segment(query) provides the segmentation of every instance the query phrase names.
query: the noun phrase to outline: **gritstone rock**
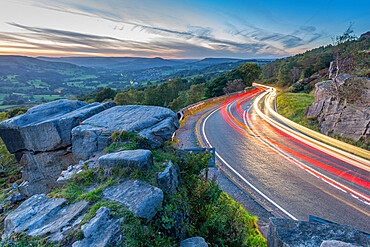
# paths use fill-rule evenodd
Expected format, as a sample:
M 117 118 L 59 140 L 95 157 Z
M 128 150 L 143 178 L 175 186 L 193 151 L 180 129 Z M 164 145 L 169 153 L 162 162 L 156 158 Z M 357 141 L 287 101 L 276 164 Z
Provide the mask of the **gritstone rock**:
M 160 188 L 168 193 L 172 194 L 176 194 L 176 189 L 179 183 L 180 175 L 180 171 L 178 166 L 173 164 L 170 160 L 167 164 L 166 168 L 163 172 L 159 172 L 158 174 L 157 181 Z
M 154 106 L 128 105 L 123 106 L 117 106 L 95 115 L 83 121 L 81 125 L 76 127 L 72 131 L 72 147 L 74 155 L 78 158 L 83 159 L 87 159 L 93 155 L 94 153 L 102 150 L 111 143 L 110 138 L 113 132 L 124 131 L 136 133 L 144 137 L 148 138 L 150 144 L 152 148 L 157 148 L 165 141 L 170 139 L 175 130 L 179 127 L 179 122 L 175 113 L 171 110 L 167 108 Z
M 105 104 L 97 103 L 90 104 L 80 101 L 62 99 L 30 108 L 25 114 L 11 118 L 0 123 L 0 135 L 7 147 L 10 153 L 14 153 L 21 150 L 38 151 L 49 151 L 64 147 L 71 145 L 71 130 L 82 121 L 110 107 L 114 106 L 113 102 L 103 103 Z
M 116 186 L 107 189 L 103 192 L 104 198 L 112 201 L 116 201 L 125 205 L 137 217 L 145 218 L 149 221 L 154 217 L 157 212 L 157 208 L 161 207 L 163 200 L 164 196 L 162 190 L 156 187 L 143 182 L 139 180 L 128 180 Z
M 74 223 L 76 216 L 80 215 L 83 210 L 87 208 L 88 203 L 85 201 L 80 201 L 71 205 L 66 204 L 67 200 L 62 198 L 52 198 L 48 199 L 45 194 L 39 194 L 31 197 L 22 203 L 16 210 L 12 212 L 5 218 L 4 225 L 4 234 L 2 235 L 2 239 L 10 237 L 12 233 L 19 233 L 23 231 L 28 235 L 33 236 L 43 235 L 48 233 L 52 235 L 55 234 L 60 235 L 61 229 Z M 61 235 L 58 239 L 63 238 Z
M 80 241 L 73 243 L 72 247 L 97 247 L 114 246 L 119 243 L 121 239 L 120 233 L 120 228 L 119 219 L 115 220 L 109 215 L 110 211 L 107 207 L 102 207 L 98 209 L 95 217 L 91 219 L 88 223 L 84 224 L 81 228 L 83 232 L 84 238 Z
M 145 169 L 150 168 L 153 164 L 153 157 L 152 152 L 148 150 L 139 149 L 137 150 L 130 150 L 122 151 L 101 156 L 99 159 L 99 167 L 104 168 L 108 168 L 112 169 L 117 168 L 132 167 L 130 168 Z
M 204 238 L 200 237 L 195 237 L 184 240 L 180 243 L 180 247 L 208 247 L 208 245 L 205 241 Z
M 267 242 L 267 246 L 271 247 L 294 246 L 316 247 L 321 245 L 324 240 L 335 240 L 362 246 L 368 246 L 370 243 L 370 239 L 363 233 L 348 226 L 336 224 L 332 224 L 316 223 L 279 218 L 270 218 Z

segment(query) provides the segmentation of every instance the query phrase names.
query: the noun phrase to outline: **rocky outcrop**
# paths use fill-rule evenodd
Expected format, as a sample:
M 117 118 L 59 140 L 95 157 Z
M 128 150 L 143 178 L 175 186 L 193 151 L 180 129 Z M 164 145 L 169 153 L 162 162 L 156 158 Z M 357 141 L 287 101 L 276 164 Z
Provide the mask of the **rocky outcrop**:
M 114 102 L 88 104 L 81 101 L 62 99 L 30 108 L 25 114 L 11 118 L 0 123 L 0 136 L 6 145 L 8 150 L 15 155 L 22 167 L 22 175 L 24 182 L 18 187 L 23 197 L 28 197 L 40 193 L 47 193 L 55 189 L 58 185 L 56 181 L 60 173 L 69 166 L 78 162 L 73 155 L 70 147 L 72 143 L 71 136 L 71 130 L 78 125 L 84 120 L 92 116 L 113 106 Z
M 330 89 L 332 82 L 331 80 L 318 83 L 315 86 L 315 102 L 310 106 L 306 110 L 305 116 L 309 118 L 313 118 L 317 119 L 320 125 L 320 132 L 330 136 L 337 135 L 341 137 L 349 138 L 356 141 L 361 140 L 365 142 L 369 140 L 370 134 L 370 80 L 366 79 L 365 89 L 363 91 L 360 97 L 362 100 L 357 103 L 349 103 L 344 100 L 340 100 L 330 94 Z M 337 78 L 339 84 L 343 84 L 348 76 L 346 75 L 342 75 Z
M 123 168 L 127 167 L 139 169 L 145 169 L 150 168 L 153 164 L 153 157 L 152 152 L 148 150 L 139 149 L 137 150 L 130 150 L 122 151 L 101 156 L 99 159 L 99 167 L 112 169 L 119 168 Z
M 22 176 L 24 181 L 19 187 L 22 196 L 29 197 L 35 194 L 48 193 L 61 185 L 57 180 L 62 171 L 78 163 L 79 159 L 87 160 L 92 158 L 107 147 L 111 142 L 111 134 L 117 131 L 123 131 L 134 132 L 147 138 L 152 148 L 158 147 L 165 141 L 171 138 L 179 124 L 176 114 L 168 108 L 152 106 L 114 106 L 114 102 L 88 104 L 82 101 L 68 100 L 63 99 L 33 107 L 24 114 L 4 121 L 0 123 L 0 135 L 10 152 L 15 154 L 16 158 L 22 166 Z M 138 166 L 146 167 L 142 161 L 136 160 Z M 148 167 L 152 164 L 148 155 Z M 63 174 L 72 176 L 72 172 Z M 103 158 L 102 165 L 107 164 Z M 66 180 L 62 178 L 58 181 Z
M 362 246 L 369 246 L 370 240 L 365 234 L 348 226 L 336 224 L 332 224 L 316 223 L 279 218 L 270 218 L 269 231 L 268 230 L 267 246 L 271 247 L 298 246 L 313 247 L 320 246 L 325 240 L 334 240 L 344 242 L 350 244 Z
M 72 147 L 74 155 L 78 158 L 87 159 L 96 152 L 103 150 L 111 141 L 110 138 L 111 134 L 118 131 L 122 131 L 133 132 L 147 138 L 152 148 L 157 148 L 165 141 L 170 139 L 175 130 L 179 127 L 179 122 L 175 113 L 171 110 L 166 108 L 153 106 L 127 105 L 123 106 L 116 106 L 83 121 L 81 125 L 73 129 L 72 134 Z
M 180 243 L 180 247 L 208 247 L 208 244 L 206 243 L 204 238 L 200 237 L 195 237 L 184 240 Z
M 179 165 L 175 165 L 170 161 L 168 162 L 167 162 L 165 170 L 163 172 L 159 172 L 157 178 L 157 182 L 160 188 L 170 194 L 174 194 L 176 193 L 176 189 L 179 183 L 180 177 L 180 170 L 178 166 Z
M 86 201 L 80 201 L 71 205 L 67 205 L 67 200 L 62 198 L 47 198 L 45 194 L 38 194 L 40 195 L 35 195 L 25 201 L 14 211 L 7 216 L 4 222 L 4 234 L 2 235 L 2 239 L 10 237 L 14 233 L 19 233 L 24 231 L 27 235 L 34 236 L 49 234 L 51 241 L 59 241 L 65 237 L 65 232 L 69 230 L 73 226 L 80 223 L 83 217 L 77 217 L 82 215 L 88 204 Z
M 103 192 L 105 199 L 118 202 L 124 204 L 137 217 L 145 218 L 149 221 L 154 217 L 157 212 L 157 208 L 161 208 L 164 196 L 162 190 L 158 188 L 143 182 L 139 180 L 128 180 L 116 186 L 108 188 Z
M 99 103 L 88 104 L 81 101 L 62 99 L 30 108 L 25 114 L 11 118 L 0 123 L 0 135 L 7 147 L 10 153 L 14 153 L 23 150 L 35 152 L 49 151 L 54 150 L 71 145 L 71 130 L 84 120 L 114 105 L 113 102 L 103 104 Z
M 82 225 L 81 229 L 83 232 L 84 238 L 81 240 L 73 243 L 72 247 L 95 247 L 116 246 L 120 242 L 122 238 L 120 228 L 120 219 L 113 219 L 110 215 L 110 211 L 107 207 L 102 207 L 96 212 L 96 216 L 91 219 L 88 223 Z

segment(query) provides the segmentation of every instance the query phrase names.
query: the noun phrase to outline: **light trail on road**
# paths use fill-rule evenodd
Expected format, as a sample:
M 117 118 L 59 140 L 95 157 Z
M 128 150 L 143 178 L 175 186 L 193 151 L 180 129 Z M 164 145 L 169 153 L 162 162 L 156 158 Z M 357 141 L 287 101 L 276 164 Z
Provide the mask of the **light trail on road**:
M 258 175 L 263 173 L 262 168 L 255 167 L 255 162 L 252 167 L 249 160 L 236 160 L 224 153 L 223 146 L 218 147 L 211 142 L 217 143 L 215 137 L 207 138 L 208 125 L 215 125 L 211 119 L 219 119 L 218 114 L 236 134 L 231 134 L 230 130 L 226 131 L 230 137 L 245 142 L 255 144 L 254 148 L 270 154 L 271 158 L 277 155 L 280 159 L 278 163 L 283 164 L 282 169 L 294 170 L 292 164 L 307 173 L 302 182 L 302 190 L 306 190 L 306 187 L 317 185 L 324 195 L 329 195 L 333 198 L 327 201 L 341 202 L 344 208 L 350 207 L 358 213 L 364 215 L 366 220 L 370 221 L 370 213 L 369 209 L 370 201 L 370 168 L 368 160 L 351 154 L 347 156 L 345 151 L 336 152 L 337 148 L 330 148 L 316 140 L 311 142 L 311 138 L 280 121 L 271 111 L 271 104 L 275 95 L 274 91 L 268 88 L 261 87 L 251 91 L 234 96 L 222 103 L 219 109 L 208 115 L 203 121 L 202 134 L 208 146 L 215 146 L 217 150 L 222 150 L 221 155 L 218 151 L 216 157 L 227 166 L 243 180 L 248 180 L 249 186 L 253 187 L 263 197 L 269 201 L 291 218 L 297 219 L 293 212 L 288 212 L 291 205 L 285 206 L 271 198 L 271 192 L 258 189 L 254 182 L 245 178 L 256 175 L 246 171 L 260 169 Z M 338 192 L 333 192 L 326 186 L 321 183 L 315 182 L 315 179 L 323 181 Z M 258 162 L 257 158 L 253 157 L 253 153 L 245 153 L 239 155 L 251 157 Z M 348 195 L 358 201 L 357 203 L 345 196 Z M 277 168 L 273 165 L 273 171 L 279 172 Z M 265 187 L 265 180 L 261 180 Z M 297 178 L 303 176 L 299 173 Z M 264 171 L 269 174 L 269 169 Z M 254 156 L 260 156 L 256 152 Z M 220 119 L 216 122 L 221 124 Z M 306 196 L 317 196 L 307 194 Z M 303 213 L 299 211 L 298 215 Z

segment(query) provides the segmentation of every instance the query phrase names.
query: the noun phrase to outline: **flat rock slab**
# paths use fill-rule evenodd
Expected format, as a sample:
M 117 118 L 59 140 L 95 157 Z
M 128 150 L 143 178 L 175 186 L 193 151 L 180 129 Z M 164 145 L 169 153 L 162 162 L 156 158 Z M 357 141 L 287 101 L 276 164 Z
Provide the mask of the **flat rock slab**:
M 348 226 L 336 224 L 328 224 L 312 222 L 298 221 L 280 218 L 270 218 L 269 231 L 267 241 L 267 246 L 272 247 L 293 246 L 318 247 L 326 240 L 335 240 L 344 242 L 350 244 L 362 246 L 370 246 L 370 239 L 364 234 L 359 231 Z
M 21 150 L 38 151 L 48 151 L 71 145 L 71 130 L 81 122 L 86 119 L 94 115 L 115 105 L 112 101 L 104 104 L 98 103 L 88 104 L 82 101 L 62 99 L 47 103 L 30 108 L 25 114 L 11 118 L 0 123 L 0 135 L 7 147 L 10 153 L 14 153 Z
M 150 168 L 153 164 L 153 156 L 151 151 L 142 149 L 136 150 L 130 150 L 122 151 L 101 156 L 99 159 L 99 167 L 104 168 L 111 168 L 109 169 L 120 168 L 129 167 L 139 169 L 145 169 Z
M 204 238 L 200 237 L 195 237 L 191 238 L 184 240 L 180 243 L 180 247 L 208 247 L 208 244 L 206 243 Z
M 103 192 L 104 198 L 112 201 L 116 201 L 125 205 L 137 217 L 145 218 L 149 221 L 154 217 L 157 212 L 157 208 L 162 206 L 164 196 L 162 190 L 156 187 L 143 182 L 139 180 L 128 180 L 116 186 L 107 189 Z
M 165 141 L 170 139 L 175 131 L 179 126 L 179 122 L 176 114 L 171 110 L 167 108 L 155 106 L 129 105 L 123 106 L 116 106 L 95 115 L 83 121 L 81 125 L 76 127 L 72 131 L 72 147 L 74 155 L 78 158 L 87 159 L 96 152 L 103 150 L 111 141 L 110 138 L 112 133 L 119 131 L 133 132 L 147 138 L 152 148 L 157 148 Z
M 80 241 L 73 243 L 72 247 L 96 247 L 115 246 L 120 243 L 121 236 L 120 238 L 121 233 L 120 228 L 119 219 L 115 220 L 109 215 L 110 211 L 107 207 L 102 207 L 96 212 L 96 216 L 91 219 L 88 223 L 84 224 L 81 228 L 85 238 Z
M 77 216 L 81 214 L 83 210 L 87 208 L 88 204 L 86 201 L 80 201 L 71 205 L 66 205 L 67 200 L 62 198 L 47 198 L 45 194 L 39 194 L 33 196 L 25 201 L 14 211 L 7 216 L 4 222 L 4 234 L 2 235 L 2 239 L 10 237 L 12 233 L 19 233 L 23 231 L 28 235 L 35 236 L 60 232 L 62 228 L 72 224 Z

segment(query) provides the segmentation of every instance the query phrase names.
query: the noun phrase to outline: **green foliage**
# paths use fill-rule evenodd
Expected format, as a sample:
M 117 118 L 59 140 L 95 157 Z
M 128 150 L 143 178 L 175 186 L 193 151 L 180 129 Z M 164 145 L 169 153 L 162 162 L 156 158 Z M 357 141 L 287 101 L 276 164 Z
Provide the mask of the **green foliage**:
M 234 80 L 241 79 L 245 86 L 251 86 L 253 81 L 255 81 L 260 75 L 261 69 L 257 64 L 251 63 L 247 63 L 243 65 L 242 65 L 231 71 L 217 78 L 207 85 L 207 90 L 205 96 L 209 98 L 214 97 L 220 96 L 224 94 L 223 89 L 224 88 L 225 88 L 228 81 L 232 81 Z
M 5 117 L 7 118 L 11 118 L 25 113 L 27 110 L 28 109 L 17 107 L 5 113 Z
M 35 237 L 27 236 L 27 235 L 23 233 L 18 233 L 20 234 L 15 235 L 11 238 L 0 241 L 0 247 L 24 247 L 28 246 L 43 247 L 55 247 L 60 246 L 54 243 L 50 242 L 49 242 L 45 239 L 43 239 L 39 237 Z
M 95 96 L 95 101 L 98 102 L 102 102 L 108 100 L 113 100 L 115 97 L 117 93 L 116 91 L 110 88 L 104 88 L 102 91 L 98 92 Z
M 193 104 L 202 100 L 202 99 L 205 95 L 206 88 L 205 83 L 200 83 L 202 84 L 196 84 L 191 86 L 189 90 L 187 92 L 188 95 L 187 98 L 185 105 L 189 105 Z
M 112 137 L 113 142 L 110 146 L 105 149 L 105 153 L 108 153 L 113 152 L 119 150 L 129 150 L 142 149 L 146 149 L 150 147 L 148 139 L 137 134 L 130 132 L 123 131 L 121 132 L 117 132 L 113 133 L 111 139 Z
M 309 94 L 301 93 L 282 93 L 278 94 L 276 103 L 278 112 L 283 116 L 295 122 L 304 126 L 312 129 L 319 132 L 319 126 L 317 120 L 313 119 L 307 119 L 304 115 L 307 107 L 312 105 L 314 98 L 313 93 Z

